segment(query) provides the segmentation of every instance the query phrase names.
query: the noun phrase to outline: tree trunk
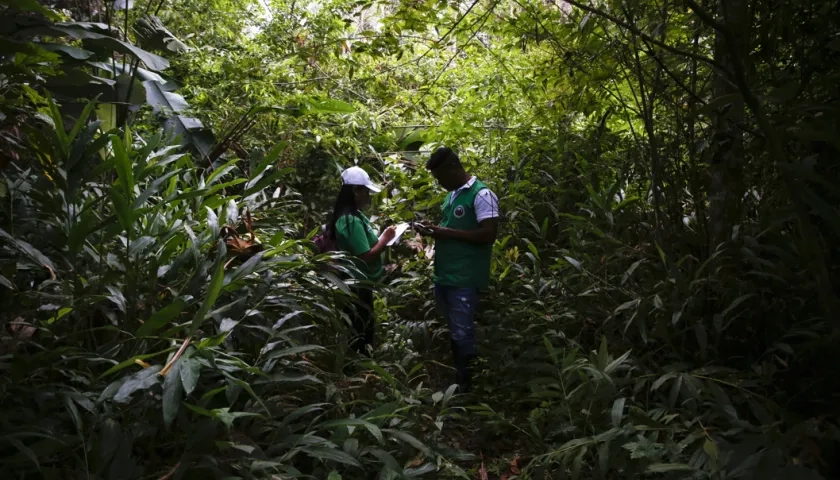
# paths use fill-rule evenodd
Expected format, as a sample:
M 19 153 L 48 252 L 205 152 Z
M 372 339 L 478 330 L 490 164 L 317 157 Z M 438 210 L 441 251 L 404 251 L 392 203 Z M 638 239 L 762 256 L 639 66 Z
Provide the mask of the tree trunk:
M 720 243 L 729 239 L 733 227 L 740 222 L 742 197 L 744 192 L 743 173 L 743 135 L 740 129 L 745 113 L 744 101 L 740 98 L 738 88 L 727 79 L 727 75 L 718 72 L 712 83 L 713 96 L 715 99 L 730 95 L 733 100 L 723 107 L 716 120 L 716 127 L 712 142 L 712 154 L 709 167 L 709 231 L 710 250 L 714 250 Z M 721 31 L 716 32 L 714 57 L 729 72 L 735 71 L 735 63 L 749 54 L 749 22 L 747 0 L 719 0 L 717 20 L 731 33 L 735 45 L 730 46 Z

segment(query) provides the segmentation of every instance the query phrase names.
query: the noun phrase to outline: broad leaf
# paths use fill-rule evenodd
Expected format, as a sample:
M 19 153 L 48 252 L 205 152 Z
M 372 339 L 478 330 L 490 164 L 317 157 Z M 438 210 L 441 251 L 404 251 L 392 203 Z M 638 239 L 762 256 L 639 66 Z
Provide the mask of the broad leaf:
M 160 383 L 159 375 L 157 374 L 162 370 L 162 365 L 155 365 L 143 369 L 127 378 L 115 395 L 113 400 L 118 403 L 124 403 L 128 402 L 132 394 L 138 391 L 144 391 Z
M 184 391 L 181 378 L 181 371 L 183 367 L 184 359 L 182 358 L 176 361 L 165 377 L 163 385 L 162 404 L 162 409 L 164 425 L 169 426 L 174 420 L 180 407 Z

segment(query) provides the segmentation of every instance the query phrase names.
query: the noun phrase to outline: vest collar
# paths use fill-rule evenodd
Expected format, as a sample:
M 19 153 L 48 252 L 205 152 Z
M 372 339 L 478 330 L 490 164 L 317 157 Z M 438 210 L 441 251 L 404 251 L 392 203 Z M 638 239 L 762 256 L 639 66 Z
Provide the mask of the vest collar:
M 463 185 L 454 191 L 449 194 L 448 199 L 450 205 L 458 195 L 462 192 L 471 188 L 475 183 L 478 177 L 473 176 Z
M 474 184 L 477 178 L 475 176 L 471 176 L 469 180 L 463 185 L 457 189 L 453 192 L 453 195 L 457 195 L 459 193 L 463 190 L 468 189 Z

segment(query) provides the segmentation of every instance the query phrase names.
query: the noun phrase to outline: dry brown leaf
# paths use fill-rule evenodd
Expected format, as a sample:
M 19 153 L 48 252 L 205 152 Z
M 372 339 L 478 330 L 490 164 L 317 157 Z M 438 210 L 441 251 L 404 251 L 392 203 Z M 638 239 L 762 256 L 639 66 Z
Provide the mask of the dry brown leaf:
M 509 466 L 510 468 L 510 472 L 515 475 L 519 475 L 520 473 L 519 463 L 520 459 L 519 455 L 518 455 L 510 462 Z
M 177 470 L 180 465 L 180 461 L 167 473 L 158 479 L 159 480 L 167 480 L 171 479 Z
M 478 480 L 489 480 L 489 477 L 487 469 L 483 461 L 482 460 L 481 466 L 478 471 Z
M 246 228 L 251 236 L 251 241 L 256 241 L 256 236 L 252 226 L 252 222 L 253 222 L 251 214 L 249 207 L 246 207 L 246 213 L 243 222 Z
M 229 226 L 226 226 L 221 229 L 220 236 L 223 238 L 227 248 L 227 252 L 228 256 L 237 257 L 250 257 L 264 249 L 262 245 L 256 242 L 255 238 L 247 240 L 242 239 L 233 227 Z
M 9 332 L 15 340 L 26 341 L 32 338 L 36 332 L 36 328 L 26 323 L 22 317 L 16 317 L 9 325 Z

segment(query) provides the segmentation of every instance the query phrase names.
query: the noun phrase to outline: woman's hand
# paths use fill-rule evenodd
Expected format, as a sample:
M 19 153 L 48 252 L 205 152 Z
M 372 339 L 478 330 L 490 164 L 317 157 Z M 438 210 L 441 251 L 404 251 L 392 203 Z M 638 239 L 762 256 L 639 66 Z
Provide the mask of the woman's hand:
M 391 226 L 386 228 L 380 237 L 381 239 L 385 241 L 386 244 L 392 240 L 393 240 L 396 235 L 396 228 L 395 226 Z
M 387 243 L 394 239 L 396 235 L 396 226 L 389 226 L 380 235 L 376 244 L 367 252 L 359 256 L 364 262 L 370 262 L 376 259 L 380 258 L 381 253 L 387 248 Z

